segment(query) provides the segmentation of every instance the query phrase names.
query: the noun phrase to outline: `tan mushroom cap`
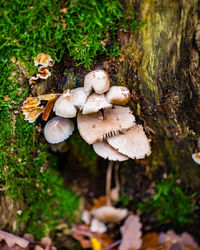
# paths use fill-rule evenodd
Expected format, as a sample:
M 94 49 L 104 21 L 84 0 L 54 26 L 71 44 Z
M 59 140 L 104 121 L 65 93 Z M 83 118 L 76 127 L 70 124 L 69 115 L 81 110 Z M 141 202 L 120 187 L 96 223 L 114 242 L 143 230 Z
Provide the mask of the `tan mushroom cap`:
M 97 70 L 89 72 L 85 77 L 84 82 L 84 89 L 86 93 L 91 93 L 93 88 L 97 94 L 102 94 L 108 91 L 110 87 L 110 82 L 108 76 L 108 75 L 104 70 L 98 69 Z
M 130 99 L 130 93 L 128 89 L 128 88 L 121 86 L 112 86 L 106 94 L 106 98 L 109 103 L 121 105 L 125 105 Z
M 196 152 L 198 153 L 194 153 L 192 154 L 192 158 L 195 162 L 196 163 L 200 165 L 200 152 Z
M 145 134 L 141 125 L 135 125 L 126 132 L 121 134 L 120 135 L 109 138 L 107 138 L 107 140 L 110 145 L 121 153 L 133 159 L 141 159 L 151 154 L 151 149 L 150 144 Z
M 135 125 L 135 118 L 132 114 L 132 111 L 127 107 L 116 106 L 112 108 L 104 110 L 104 116 L 99 112 L 87 115 L 83 115 L 80 111 L 78 114 L 77 119 L 78 129 L 80 134 L 83 138 L 88 144 L 93 144 L 106 138 L 110 136 L 116 135 L 121 131 L 127 130 L 128 129 Z
M 56 115 L 59 116 L 66 118 L 72 118 L 76 116 L 77 110 L 74 105 L 70 102 L 70 97 L 71 95 L 70 90 L 67 90 L 66 92 L 59 97 L 55 103 L 54 108 L 55 109 L 53 109 Z
M 88 98 L 83 109 L 82 113 L 85 114 L 89 114 L 98 112 L 100 109 L 111 108 L 112 106 L 112 104 L 108 103 L 104 94 L 99 95 L 95 93 L 92 93 Z
M 82 110 L 85 104 L 86 100 L 88 96 L 85 92 L 83 87 L 78 87 L 80 88 L 76 88 L 72 90 L 71 89 L 70 101 L 74 106 L 80 110 Z
M 98 218 L 93 218 L 91 222 L 90 228 L 91 232 L 99 233 L 101 234 L 107 231 L 107 228 L 105 224 L 97 219 Z
M 22 109 L 23 113 L 24 117 L 25 116 L 24 120 L 26 120 L 30 123 L 33 123 L 44 110 L 44 108 L 43 106 L 39 106 L 40 104 L 40 99 L 39 101 L 38 97 L 28 97 L 23 103 Z
M 125 218 L 128 214 L 128 210 L 126 209 L 117 208 L 110 206 L 102 206 L 102 207 L 92 210 L 91 213 L 94 217 L 101 221 L 105 223 L 115 223 L 119 222 Z
M 108 141 L 101 141 L 103 142 L 98 142 L 94 144 L 93 143 L 93 148 L 96 153 L 97 154 L 103 158 L 106 159 L 113 161 L 122 161 L 129 160 L 127 159 L 129 158 L 124 155 L 120 153 L 109 145 L 107 142 Z
M 62 142 L 63 141 L 70 137 L 74 130 L 74 127 L 73 122 L 68 119 L 66 119 L 62 117 L 54 117 L 54 118 L 48 121 L 45 126 L 44 130 L 44 134 L 45 138 L 48 142 L 53 144 Z
M 39 54 L 38 54 L 34 61 L 35 66 L 41 65 L 47 67 L 49 66 L 50 67 L 54 66 L 53 65 L 53 60 L 52 60 L 50 55 L 43 53 Z

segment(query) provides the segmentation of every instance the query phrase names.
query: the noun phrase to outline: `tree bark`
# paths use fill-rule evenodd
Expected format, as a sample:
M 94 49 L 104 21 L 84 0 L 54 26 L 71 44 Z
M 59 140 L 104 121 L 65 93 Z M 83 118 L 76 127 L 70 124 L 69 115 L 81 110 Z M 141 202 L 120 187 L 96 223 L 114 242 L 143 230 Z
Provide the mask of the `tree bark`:
M 193 188 L 199 187 L 200 183 L 199 179 L 200 175 L 199 167 L 191 158 L 193 152 L 197 150 L 197 146 L 200 130 L 200 121 L 199 119 L 200 109 L 199 48 L 199 43 L 198 0 L 180 0 L 176 1 L 172 0 L 151 1 L 147 0 L 136 0 L 131 2 L 126 1 L 126 6 L 131 7 L 135 12 L 138 18 L 146 23 L 138 32 L 125 33 L 119 30 L 119 40 L 121 44 L 121 57 L 118 76 L 119 84 L 123 83 L 131 89 L 133 95 L 131 104 L 135 111 L 139 121 L 144 123 L 147 132 L 152 130 L 156 132 L 152 136 L 152 155 L 149 159 L 151 167 L 153 171 L 159 168 L 163 163 L 167 165 L 168 171 L 173 171 L 187 183 L 191 182 Z

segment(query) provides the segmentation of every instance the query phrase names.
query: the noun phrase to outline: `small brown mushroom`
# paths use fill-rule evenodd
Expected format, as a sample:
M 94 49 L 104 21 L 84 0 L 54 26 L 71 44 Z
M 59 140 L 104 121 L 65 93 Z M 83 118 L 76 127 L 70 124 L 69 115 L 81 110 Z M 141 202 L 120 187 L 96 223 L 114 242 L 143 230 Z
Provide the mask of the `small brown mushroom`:
M 39 54 L 38 54 L 34 61 L 35 66 L 41 65 L 47 67 L 49 66 L 50 67 L 54 66 L 53 65 L 53 60 L 52 60 L 50 55 L 43 53 Z
M 26 120 L 30 123 L 33 123 L 44 110 L 44 106 L 38 106 L 40 105 L 40 101 L 38 97 L 28 97 L 23 103 L 22 110 Z
M 128 89 L 128 88 L 121 86 L 112 86 L 106 94 L 106 98 L 109 103 L 120 105 L 125 105 L 130 99 L 130 93 Z
M 78 114 L 77 119 L 78 129 L 80 134 L 83 138 L 88 144 L 93 144 L 106 138 L 119 134 L 119 132 L 124 131 L 130 128 L 134 125 L 135 125 L 135 118 L 132 114 L 132 111 L 127 107 L 116 106 L 110 109 L 106 109 L 105 108 L 103 116 L 101 112 L 99 112 L 87 115 L 83 115 L 80 111 Z

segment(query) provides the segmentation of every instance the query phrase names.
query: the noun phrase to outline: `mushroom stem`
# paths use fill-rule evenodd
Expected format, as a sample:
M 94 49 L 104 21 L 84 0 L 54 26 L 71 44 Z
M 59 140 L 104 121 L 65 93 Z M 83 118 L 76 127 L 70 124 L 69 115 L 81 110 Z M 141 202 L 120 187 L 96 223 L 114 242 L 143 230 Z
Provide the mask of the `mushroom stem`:
M 115 184 L 115 189 L 119 191 L 120 189 L 119 175 L 118 171 L 119 173 L 119 162 L 116 162 L 114 170 L 114 174 Z
M 108 206 L 112 206 L 111 199 L 111 183 L 112 173 L 113 165 L 113 161 L 109 161 L 107 172 L 106 179 L 106 205 Z

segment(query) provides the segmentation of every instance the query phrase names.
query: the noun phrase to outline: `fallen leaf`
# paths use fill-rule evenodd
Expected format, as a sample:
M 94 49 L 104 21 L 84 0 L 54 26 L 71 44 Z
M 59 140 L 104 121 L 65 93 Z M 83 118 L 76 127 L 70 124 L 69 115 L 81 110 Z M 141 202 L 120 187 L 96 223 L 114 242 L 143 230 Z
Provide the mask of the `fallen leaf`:
M 47 121 L 53 107 L 58 97 L 59 96 L 55 96 L 55 97 L 49 100 L 45 107 L 42 115 L 42 119 L 45 121 Z
M 123 226 L 120 227 L 120 231 L 122 235 L 122 241 L 119 247 L 119 250 L 128 250 L 132 248 L 137 249 L 141 248 L 142 242 L 141 236 L 142 234 L 141 230 L 142 224 L 140 223 L 139 216 L 133 215 L 129 215 L 127 219 L 125 221 L 123 225 Z
M 147 250 L 147 249 L 150 250 L 150 249 L 154 250 L 158 248 L 159 244 L 159 237 L 157 233 L 149 233 L 145 234 L 142 238 L 142 249 Z
M 13 235 L 13 234 L 2 231 L 0 231 L 0 241 L 4 240 L 8 246 L 10 248 L 14 247 L 16 245 L 21 246 L 19 247 L 25 248 L 29 245 L 29 241 L 23 238 Z

